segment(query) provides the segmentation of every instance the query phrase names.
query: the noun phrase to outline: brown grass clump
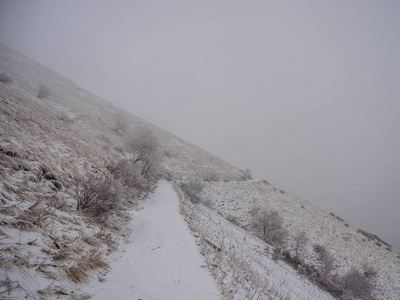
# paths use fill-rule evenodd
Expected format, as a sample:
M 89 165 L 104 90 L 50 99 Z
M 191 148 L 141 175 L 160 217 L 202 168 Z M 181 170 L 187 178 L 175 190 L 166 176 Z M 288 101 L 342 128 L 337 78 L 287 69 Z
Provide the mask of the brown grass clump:
M 87 270 L 82 269 L 79 265 L 78 265 L 66 269 L 65 271 L 67 275 L 70 280 L 76 283 L 80 283 L 87 282 L 88 277 Z
M 18 209 L 15 207 L 4 207 L 0 208 L 0 213 L 7 216 L 16 216 L 17 214 Z
M 88 256 L 84 257 L 79 260 L 71 267 L 65 269 L 66 274 L 70 280 L 76 283 L 86 283 L 88 280 L 88 273 L 93 270 L 100 268 L 106 269 L 110 266 L 104 260 L 101 253 L 93 253 Z
M 31 222 L 24 220 L 4 220 L 0 222 L 1 227 L 2 226 L 7 226 L 13 228 L 15 228 L 21 231 L 36 231 L 36 226 Z
M 96 238 L 88 236 L 84 235 L 86 236 L 83 236 L 82 240 L 86 243 L 91 246 L 96 247 L 99 245 L 99 241 Z

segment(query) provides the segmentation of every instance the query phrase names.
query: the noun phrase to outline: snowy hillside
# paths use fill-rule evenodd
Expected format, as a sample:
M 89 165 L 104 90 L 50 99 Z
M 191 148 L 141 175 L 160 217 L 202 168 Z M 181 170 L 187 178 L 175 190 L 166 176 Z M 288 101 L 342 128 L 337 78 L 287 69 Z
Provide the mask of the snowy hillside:
M 359 230 L 331 215 L 263 181 L 250 180 L 246 173 L 197 147 L 137 117 L 122 110 L 84 90 L 68 80 L 8 48 L 0 44 L 0 297 L 12 298 L 49 299 L 60 297 L 75 299 L 88 299 L 95 293 L 93 288 L 105 290 L 118 279 L 112 269 L 119 270 L 128 255 L 157 255 L 158 251 L 141 252 L 139 247 L 148 247 L 148 241 L 138 242 L 148 228 L 139 219 L 154 208 L 154 214 L 168 208 L 170 216 L 178 212 L 178 206 L 166 206 L 176 196 L 164 181 L 157 190 L 157 180 L 164 179 L 170 181 L 181 201 L 179 210 L 194 235 L 195 240 L 184 237 L 186 246 L 192 250 L 190 243 L 196 241 L 205 262 L 200 272 L 208 270 L 218 284 L 222 299 L 332 299 L 333 295 L 347 299 L 342 289 L 352 289 L 345 284 L 360 275 L 365 289 L 373 288 L 370 299 L 400 299 L 400 253 L 375 236 Z M 91 184 L 108 197 L 119 200 L 111 206 L 88 210 L 78 201 L 90 200 L 85 193 Z M 282 226 L 277 237 L 261 237 L 257 222 L 264 211 L 273 212 Z M 174 223 L 167 225 L 184 231 L 181 217 L 176 214 Z M 182 282 L 183 292 L 192 300 L 190 292 L 199 287 L 189 287 L 189 282 Z M 140 142 L 157 149 L 150 153 L 135 147 Z M 200 184 L 196 193 L 188 188 L 196 177 Z M 300 246 L 295 243 L 301 232 L 305 237 Z M 144 140 L 138 140 L 139 132 L 145 132 Z M 170 254 L 161 254 L 159 264 Z M 143 297 L 148 292 L 143 290 L 139 296 Z M 136 277 L 142 283 L 148 279 Z M 155 191 L 154 198 L 145 202 Z M 202 262 L 199 256 L 195 266 Z M 177 272 L 186 270 L 178 266 Z M 157 206 L 164 200 L 165 206 Z M 115 261 L 121 255 L 121 262 Z

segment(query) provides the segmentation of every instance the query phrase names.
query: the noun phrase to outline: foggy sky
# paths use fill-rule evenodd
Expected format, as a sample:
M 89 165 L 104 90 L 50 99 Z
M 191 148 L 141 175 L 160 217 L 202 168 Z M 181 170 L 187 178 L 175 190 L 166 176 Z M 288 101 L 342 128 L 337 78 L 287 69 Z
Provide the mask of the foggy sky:
M 353 225 L 376 234 L 400 249 L 400 134 L 400 1 L 123 1 L 0 1 L 0 41 L 56 71 L 103 98 L 191 142 L 241 168 L 250 168 L 256 178 L 263 178 L 293 194 L 343 218 Z

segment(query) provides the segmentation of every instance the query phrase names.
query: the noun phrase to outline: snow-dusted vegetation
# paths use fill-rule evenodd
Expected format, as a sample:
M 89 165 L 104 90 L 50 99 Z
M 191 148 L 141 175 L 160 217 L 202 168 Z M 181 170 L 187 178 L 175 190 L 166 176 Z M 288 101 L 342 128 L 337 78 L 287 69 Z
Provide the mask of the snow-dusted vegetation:
M 7 298 L 52 299 L 58 297 L 77 299 L 90 298 L 89 282 L 107 280 L 107 273 L 114 265 L 115 254 L 127 243 L 134 243 L 129 232 L 141 229 L 129 225 L 144 201 L 156 190 L 159 179 L 171 181 L 181 201 L 180 212 L 194 235 L 208 270 L 219 285 L 223 299 L 353 299 L 398 299 L 400 294 L 400 253 L 375 236 L 343 222 L 340 218 L 326 213 L 310 204 L 284 192 L 265 181 L 251 180 L 250 171 L 242 171 L 193 145 L 122 110 L 89 93 L 61 76 L 1 45 L 0 50 L 0 284 L 0 295 Z M 190 300 L 190 288 L 185 289 Z M 179 272 L 185 272 L 183 263 Z
M 236 231 L 242 232 L 243 238 L 238 238 L 224 249 L 246 252 L 251 240 L 264 241 L 258 249 L 263 258 L 285 268 L 289 266 L 304 278 L 337 298 L 376 299 L 395 299 L 399 294 L 399 286 L 394 282 L 399 282 L 399 254 L 396 250 L 362 234 L 356 229 L 333 216 L 324 212 L 305 201 L 283 192 L 265 181 L 252 181 L 242 182 L 219 182 L 205 183 L 201 197 L 203 203 L 194 208 L 186 201 L 185 209 L 188 222 L 196 231 L 200 232 L 201 239 L 211 240 L 213 245 L 224 245 L 233 238 L 226 238 L 227 233 L 221 234 L 224 230 L 232 234 Z M 294 295 L 287 291 L 288 298 L 307 299 L 306 293 Z M 241 262 L 248 264 L 251 256 L 256 258 L 255 254 L 244 255 Z M 249 282 L 239 280 L 245 287 Z M 265 236 L 265 231 L 275 235 Z M 226 226 L 234 229 L 225 230 Z M 275 278 L 276 272 L 270 277 Z M 208 222 L 213 222 L 209 228 Z M 272 278 L 267 282 L 273 282 Z M 279 291 L 284 290 L 280 286 Z M 216 267 L 218 272 L 222 271 Z

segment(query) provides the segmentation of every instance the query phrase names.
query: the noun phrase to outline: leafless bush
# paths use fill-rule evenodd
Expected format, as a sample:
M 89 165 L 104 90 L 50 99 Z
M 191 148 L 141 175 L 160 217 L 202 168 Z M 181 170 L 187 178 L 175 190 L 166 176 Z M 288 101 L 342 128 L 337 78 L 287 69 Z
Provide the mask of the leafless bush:
M 199 203 L 201 200 L 201 195 L 200 195 L 204 188 L 204 184 L 203 183 L 200 179 L 196 178 L 197 179 L 192 179 L 190 180 L 186 183 L 182 183 L 180 186 L 181 190 L 188 196 L 193 203 Z
M 279 247 L 276 247 L 273 249 L 272 258 L 275 262 L 276 261 L 282 259 L 282 255 L 281 250 Z
M 252 223 L 252 228 L 261 239 L 267 243 L 276 246 L 282 246 L 285 244 L 288 233 L 286 229 L 285 229 L 283 225 L 284 221 L 282 217 L 280 216 L 278 212 L 274 211 L 263 210 L 257 214 L 255 218 Z
M 334 258 L 330 253 L 324 246 L 317 244 L 313 246 L 314 250 L 318 255 L 318 257 L 321 263 L 321 272 L 324 277 L 327 277 L 333 270 L 335 266 L 335 260 Z
M 261 207 L 256 205 L 253 205 L 250 209 L 249 211 L 250 215 L 255 216 L 261 209 Z
M 38 90 L 38 92 L 37 97 L 40 98 L 40 99 L 49 97 L 51 93 L 50 94 L 50 89 L 45 85 L 44 84 L 40 84 Z
M 204 177 L 204 181 L 209 182 L 219 182 L 220 180 L 218 176 L 214 173 L 210 173 L 208 174 Z
M 244 181 L 253 179 L 252 177 L 251 170 L 247 168 L 248 169 L 242 170 L 240 171 L 242 172 L 241 179 Z
M 320 255 L 324 255 L 327 250 L 326 250 L 325 246 L 323 246 L 319 244 L 315 244 L 313 247 L 315 252 Z
M 150 128 L 146 127 L 140 127 L 129 137 L 127 143 L 126 141 L 126 146 L 129 152 L 134 155 L 133 162 L 141 167 L 141 175 L 147 178 L 154 177 L 158 176 L 159 166 L 162 157 L 160 149 L 160 144 L 158 139 L 154 133 Z
M 66 124 L 70 124 L 74 122 L 74 120 L 67 115 L 67 114 L 63 112 L 64 113 L 61 113 L 58 117 L 58 119 L 66 123 Z
M 77 210 L 84 212 L 94 217 L 104 220 L 111 214 L 117 210 L 120 209 L 125 199 L 126 192 L 123 186 L 116 180 L 99 175 L 90 175 L 89 177 L 85 178 L 75 175 L 75 193 L 77 200 Z
M 109 171 L 113 174 L 113 177 L 121 182 L 125 186 L 130 188 L 131 192 L 135 192 L 134 198 L 146 197 L 148 193 L 153 192 L 157 185 L 158 177 L 158 170 L 150 169 L 147 173 L 143 173 L 143 169 L 142 165 L 132 160 L 123 159 L 115 164 L 107 167 Z
M 303 252 L 304 251 L 306 246 L 309 241 L 305 231 L 302 231 L 298 233 L 294 236 L 295 249 L 296 257 L 300 257 L 300 256 Z
M 122 134 L 124 134 L 128 131 L 129 123 L 128 119 L 126 114 L 121 112 L 122 113 L 117 113 L 115 117 L 116 126 L 115 127 L 113 130 Z
M 6 84 L 14 82 L 13 81 L 12 79 L 7 73 L 3 72 L 1 73 L 0 74 L 0 82 L 6 83 Z
M 372 295 L 373 287 L 372 283 L 364 274 L 357 270 L 353 268 L 340 278 L 341 288 L 343 291 L 343 298 L 347 298 L 347 299 L 351 297 L 355 299 L 370 300 L 374 299 Z

